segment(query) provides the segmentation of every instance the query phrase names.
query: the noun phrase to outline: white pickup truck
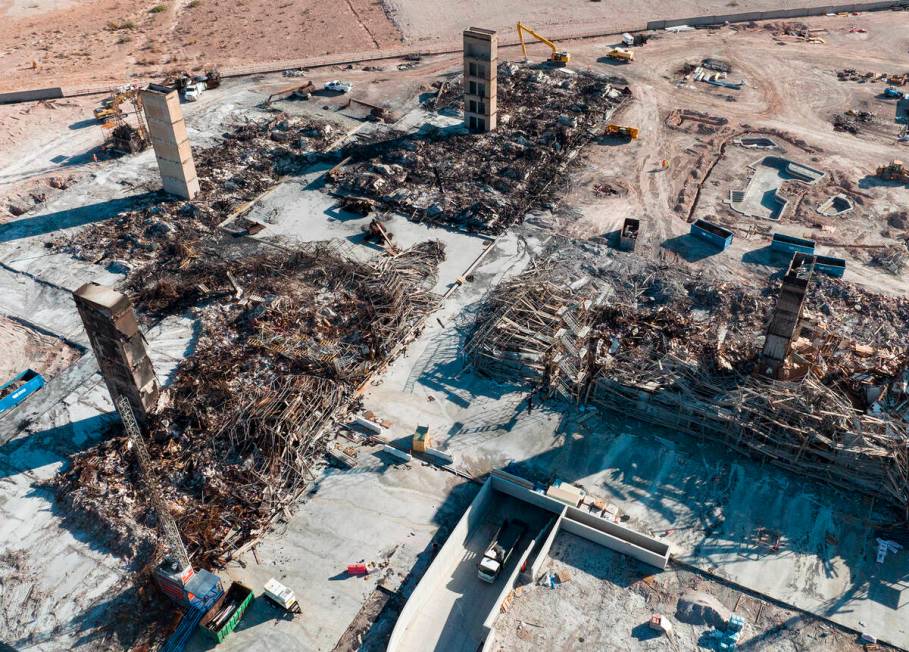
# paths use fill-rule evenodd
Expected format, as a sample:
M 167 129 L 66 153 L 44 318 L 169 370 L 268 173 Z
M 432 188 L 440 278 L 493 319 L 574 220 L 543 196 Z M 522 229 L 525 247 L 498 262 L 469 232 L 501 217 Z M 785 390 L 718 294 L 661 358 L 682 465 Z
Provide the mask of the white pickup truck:
M 194 102 L 198 100 L 205 88 L 205 82 L 193 82 L 184 87 L 183 92 L 183 99 L 187 102 Z
M 478 578 L 487 583 L 494 583 L 509 560 L 516 546 L 527 530 L 527 524 L 519 520 L 510 520 L 506 519 L 498 529 L 483 557 L 478 564 Z

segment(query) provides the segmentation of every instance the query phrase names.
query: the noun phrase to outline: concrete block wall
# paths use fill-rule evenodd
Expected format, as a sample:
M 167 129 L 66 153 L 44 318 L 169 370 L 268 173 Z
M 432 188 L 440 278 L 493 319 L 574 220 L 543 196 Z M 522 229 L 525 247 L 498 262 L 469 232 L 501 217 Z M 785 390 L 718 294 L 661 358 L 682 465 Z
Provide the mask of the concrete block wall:
M 180 105 L 177 90 L 153 84 L 140 93 L 149 134 L 155 153 L 164 190 L 169 193 L 187 199 L 192 199 L 198 193 L 200 188 L 193 160 L 188 136 Z
M 471 27 L 463 31 L 464 90 L 464 107 L 465 125 L 474 132 L 495 131 L 497 120 L 497 32 L 482 28 Z
M 59 87 L 50 88 L 38 89 L 0 93 L 0 104 L 13 103 L 64 98 L 63 89 Z

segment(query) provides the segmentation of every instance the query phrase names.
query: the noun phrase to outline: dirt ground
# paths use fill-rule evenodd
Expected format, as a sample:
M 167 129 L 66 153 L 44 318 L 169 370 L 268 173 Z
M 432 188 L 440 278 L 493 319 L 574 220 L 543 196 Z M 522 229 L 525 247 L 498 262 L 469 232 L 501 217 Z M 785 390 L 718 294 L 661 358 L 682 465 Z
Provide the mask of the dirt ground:
M 22 371 L 30 368 L 50 379 L 78 359 L 81 355 L 78 350 L 55 337 L 43 334 L 19 322 L 0 316 L 0 350 L 3 354 L 0 358 L 0 385 Z
M 452 11 L 450 2 L 446 0 L 385 0 L 389 14 L 408 40 L 449 39 L 468 24 L 513 32 L 517 20 L 538 29 L 547 37 L 547 29 L 562 34 L 573 30 L 614 32 L 643 29 L 648 21 L 799 7 L 822 6 L 832 4 L 811 0 L 674 0 L 670 2 L 650 3 L 644 2 L 630 3 L 623 0 L 572 0 L 566 3 L 554 3 L 541 0 L 498 0 L 494 2 L 476 2 L 458 3 L 457 11 Z
M 340 53 L 386 49 L 399 43 L 457 42 L 461 30 L 470 25 L 499 29 L 512 38 L 517 19 L 562 38 L 577 32 L 640 30 L 651 20 L 829 4 L 818 0 L 676 0 L 671 3 L 629 3 L 618 0 L 596 2 L 574 0 L 567 7 L 542 0 L 458 3 L 456 7 L 446 0 L 347 0 L 331 3 L 291 0 L 277 4 L 259 0 L 228 3 L 211 0 L 0 0 L 0 91 L 51 86 L 91 86 L 159 76 L 171 70 L 197 70 L 213 65 L 232 66 Z
M 614 66 L 603 56 L 606 44 L 581 43 L 571 50 L 577 66 L 596 68 L 626 77 L 636 99 L 615 120 L 641 129 L 640 139 L 631 142 L 609 139 L 588 150 L 570 185 L 572 189 L 552 214 L 540 215 L 538 220 L 579 239 L 613 234 L 628 215 L 642 220 L 638 251 L 647 248 L 652 255 L 743 279 L 765 279 L 776 267 L 748 254 L 765 245 L 771 229 L 809 237 L 826 244 L 819 253 L 867 263 L 868 251 L 844 246 L 850 244 L 903 246 L 909 233 L 886 222 L 888 214 L 909 207 L 909 194 L 904 186 L 875 179 L 875 167 L 896 158 L 906 159 L 908 147 L 895 139 L 900 129 L 894 107 L 878 97 L 886 84 L 837 81 L 836 71 L 862 63 L 862 69 L 879 72 L 904 72 L 907 66 L 899 58 L 909 45 L 905 14 L 890 13 L 816 18 L 806 22 L 826 40 L 826 44 L 812 44 L 779 35 L 779 24 L 763 23 L 755 27 L 737 26 L 685 34 L 659 34 L 638 51 L 635 63 Z M 808 164 L 820 167 L 862 203 L 828 227 L 807 204 L 794 220 L 785 216 L 781 222 L 743 218 L 721 203 L 731 189 L 740 189 L 749 178 L 741 162 L 760 158 L 761 150 L 745 150 L 726 144 L 742 134 L 759 132 L 771 136 Z M 737 238 L 729 251 L 691 254 L 687 235 L 690 221 L 719 215 L 733 222 Z M 879 130 L 857 135 L 834 131 L 830 117 L 863 102 L 874 103 L 882 117 L 889 111 L 892 134 L 882 135 Z M 747 82 L 740 92 L 682 78 L 678 71 L 686 63 L 698 63 L 705 57 L 717 57 L 733 64 L 729 79 Z M 851 264 L 850 280 L 874 285 L 892 292 L 907 292 L 899 276 Z M 682 109 L 721 119 L 721 127 L 676 118 Z M 663 159 L 670 161 L 668 170 L 660 169 Z
M 0 10 L 0 91 L 51 86 L 88 85 L 129 82 L 131 77 L 154 77 L 170 70 L 190 70 L 213 65 L 226 66 L 344 52 L 356 52 L 387 48 L 399 42 L 399 33 L 386 16 L 380 3 L 367 0 L 344 0 L 340 2 L 315 2 L 311 0 L 289 0 L 280 4 L 259 0 L 231 3 L 208 0 L 164 0 L 160 3 L 134 0 L 83 0 L 30 2 L 26 0 L 2 0 Z
M 496 649 L 502 652 L 514 650 L 658 650 L 675 651 L 704 649 L 709 625 L 683 623 L 676 616 L 679 596 L 690 590 L 696 590 L 716 598 L 731 612 L 743 617 L 746 622 L 738 649 L 753 651 L 796 652 L 844 652 L 862 649 L 854 637 L 822 622 L 776 606 L 689 571 L 672 568 L 660 572 L 573 535 L 562 532 L 554 543 L 544 573 L 566 578 L 552 588 L 546 583 L 526 585 L 516 590 L 514 600 L 496 623 Z M 673 637 L 663 636 L 650 629 L 648 623 L 654 613 L 669 618 L 673 629 Z

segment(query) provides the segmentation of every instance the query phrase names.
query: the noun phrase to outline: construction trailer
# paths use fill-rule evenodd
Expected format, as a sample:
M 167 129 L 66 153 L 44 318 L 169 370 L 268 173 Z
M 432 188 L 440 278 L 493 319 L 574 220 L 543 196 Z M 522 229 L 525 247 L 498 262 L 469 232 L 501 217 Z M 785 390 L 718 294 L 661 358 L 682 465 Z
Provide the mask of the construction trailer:
M 781 233 L 774 233 L 772 237 L 771 246 L 772 250 L 790 254 L 801 253 L 808 255 L 814 255 L 816 245 L 815 241 L 796 237 Z
M 619 250 L 629 252 L 634 251 L 639 234 L 640 226 L 640 220 L 628 217 L 624 220 L 622 228 L 619 234 Z
M 723 250 L 727 249 L 733 242 L 733 232 L 726 228 L 699 218 L 691 225 L 690 234 L 693 236 L 706 241 Z

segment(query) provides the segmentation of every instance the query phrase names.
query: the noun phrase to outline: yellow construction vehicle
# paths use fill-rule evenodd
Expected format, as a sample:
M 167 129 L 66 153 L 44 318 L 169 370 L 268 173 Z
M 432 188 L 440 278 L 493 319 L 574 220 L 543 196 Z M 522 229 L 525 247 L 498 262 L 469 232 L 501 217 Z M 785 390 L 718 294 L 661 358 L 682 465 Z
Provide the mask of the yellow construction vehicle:
M 635 127 L 625 126 L 612 123 L 607 125 L 605 134 L 608 136 L 623 136 L 627 137 L 631 140 L 637 139 L 639 134 L 639 129 Z
M 614 47 L 609 50 L 606 55 L 608 58 L 628 62 L 634 61 L 634 52 L 629 49 L 618 47 Z
M 95 109 L 93 113 L 97 121 L 103 124 L 118 118 L 122 116 L 122 112 L 117 104 L 115 104 L 108 106 L 101 106 Z
M 570 61 L 570 55 L 567 51 L 559 50 L 553 42 L 540 35 L 530 28 L 518 22 L 517 29 L 524 57 L 527 61 L 527 55 L 526 46 L 524 38 L 524 32 L 526 32 L 541 42 L 547 45 L 552 51 L 548 61 L 553 64 L 559 66 L 566 66 Z
M 878 167 L 875 175 L 883 179 L 905 183 L 909 183 L 909 168 L 901 160 L 893 160 L 890 164 Z

